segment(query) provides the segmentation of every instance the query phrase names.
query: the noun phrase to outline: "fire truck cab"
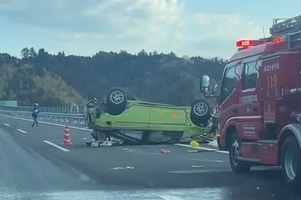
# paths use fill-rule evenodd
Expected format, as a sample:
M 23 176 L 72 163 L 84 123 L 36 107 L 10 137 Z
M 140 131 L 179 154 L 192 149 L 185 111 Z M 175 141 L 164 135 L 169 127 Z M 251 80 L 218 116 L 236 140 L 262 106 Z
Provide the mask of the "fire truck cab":
M 278 20 L 274 20 L 273 25 L 270 29 L 270 37 L 257 40 L 241 40 L 236 44 L 239 49 L 230 59 L 226 65 L 222 76 L 220 88 L 217 95 L 213 94 L 209 95 L 209 77 L 206 75 L 201 76 L 200 85 L 201 92 L 207 97 L 212 97 L 216 98 L 219 109 L 219 128 L 220 132 L 218 138 L 219 148 L 225 150 L 229 150 L 229 162 L 234 173 L 245 173 L 249 172 L 252 166 L 281 166 L 282 173 L 285 181 L 291 184 L 301 184 L 301 15 L 278 23 Z

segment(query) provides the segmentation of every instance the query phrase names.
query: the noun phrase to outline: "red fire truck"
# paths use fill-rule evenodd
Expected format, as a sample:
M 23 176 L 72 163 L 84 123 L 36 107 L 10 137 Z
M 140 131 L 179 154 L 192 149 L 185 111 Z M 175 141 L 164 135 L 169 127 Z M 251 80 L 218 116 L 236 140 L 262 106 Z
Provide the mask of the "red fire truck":
M 201 76 L 200 85 L 201 92 L 207 97 L 216 97 L 219 110 L 219 131 L 218 142 L 221 149 L 229 151 L 229 159 L 232 170 L 236 173 L 245 173 L 249 172 L 252 166 L 281 166 L 283 177 L 287 183 L 295 185 L 301 183 L 301 15 L 296 17 L 279 22 L 279 18 L 274 20 L 273 25 L 270 29 L 271 37 L 255 40 L 242 40 L 236 43 L 238 50 L 231 58 L 226 65 L 222 77 L 219 94 L 209 94 L 209 77 L 206 75 Z M 216 85 L 212 92 L 216 93 Z

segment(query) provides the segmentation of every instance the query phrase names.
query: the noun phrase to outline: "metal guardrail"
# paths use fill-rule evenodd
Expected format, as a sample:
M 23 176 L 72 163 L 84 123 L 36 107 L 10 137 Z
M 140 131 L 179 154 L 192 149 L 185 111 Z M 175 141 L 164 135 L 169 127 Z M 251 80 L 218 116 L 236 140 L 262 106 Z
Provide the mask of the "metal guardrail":
M 86 120 L 86 114 L 82 113 L 54 112 L 44 112 L 41 110 L 48 110 L 39 108 L 40 112 L 38 116 L 38 121 L 48 122 L 53 123 L 62 124 L 66 124 L 81 127 L 87 127 Z M 31 107 L 6 107 L 0 106 L 0 115 L 15 117 L 26 119 L 33 119 L 32 116 Z M 51 109 L 50 109 L 50 111 L 56 111 Z M 64 107 L 59 107 L 62 108 Z
M 85 110 L 86 106 L 62 106 L 60 107 L 39 107 L 39 111 L 41 112 L 52 113 L 68 113 L 77 114 L 81 114 L 85 113 Z M 24 111 L 31 112 L 31 111 L 33 107 L 23 106 L 19 106 L 15 107 L 11 106 L 0 106 L 0 110 L 18 111 Z

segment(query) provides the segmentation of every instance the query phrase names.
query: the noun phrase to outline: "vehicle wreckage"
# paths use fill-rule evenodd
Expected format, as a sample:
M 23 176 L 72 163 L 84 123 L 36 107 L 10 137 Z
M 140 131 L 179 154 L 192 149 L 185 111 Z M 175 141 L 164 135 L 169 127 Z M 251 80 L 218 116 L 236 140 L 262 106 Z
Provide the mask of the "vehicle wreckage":
M 187 138 L 194 138 L 204 140 L 208 142 L 211 140 L 217 126 L 217 117 L 213 115 L 209 103 L 203 100 L 197 100 L 190 106 L 180 106 L 143 101 L 139 101 L 129 97 L 126 92 L 120 89 L 113 89 L 108 92 L 104 102 L 100 102 L 95 98 L 90 100 L 87 104 L 87 114 L 86 116 L 88 128 L 93 130 L 91 135 L 93 138 L 92 142 L 87 142 L 87 146 L 100 146 L 113 138 L 119 140 L 119 144 L 135 145 L 142 144 L 162 144 L 175 143 Z

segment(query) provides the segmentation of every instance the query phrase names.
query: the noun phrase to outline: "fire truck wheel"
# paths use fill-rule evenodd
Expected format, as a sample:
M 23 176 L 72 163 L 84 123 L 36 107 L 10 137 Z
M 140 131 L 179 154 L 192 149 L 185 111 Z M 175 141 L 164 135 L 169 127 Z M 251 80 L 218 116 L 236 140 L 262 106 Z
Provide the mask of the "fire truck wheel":
M 289 184 L 291 184 L 297 186 L 301 184 L 301 166 L 300 149 L 299 145 L 297 141 L 294 137 L 288 137 L 284 142 L 281 148 L 281 162 L 282 174 L 284 178 L 285 181 Z
M 108 92 L 106 99 L 107 113 L 109 113 L 111 115 L 118 115 L 122 114 L 125 110 L 126 108 L 127 98 L 127 94 L 123 91 L 119 89 L 113 89 Z
M 207 126 L 208 122 L 208 121 L 211 117 L 211 109 L 209 103 L 203 100 L 198 100 L 194 102 L 191 107 L 190 115 L 191 121 L 197 126 L 201 126 L 199 125 L 203 124 L 203 126 Z
M 231 146 L 229 150 L 229 159 L 231 167 L 233 172 L 238 173 L 247 173 L 250 171 L 251 165 L 245 162 L 242 162 L 237 159 L 239 157 L 240 147 L 240 142 L 238 138 L 236 133 L 234 133 L 232 137 L 231 144 Z

